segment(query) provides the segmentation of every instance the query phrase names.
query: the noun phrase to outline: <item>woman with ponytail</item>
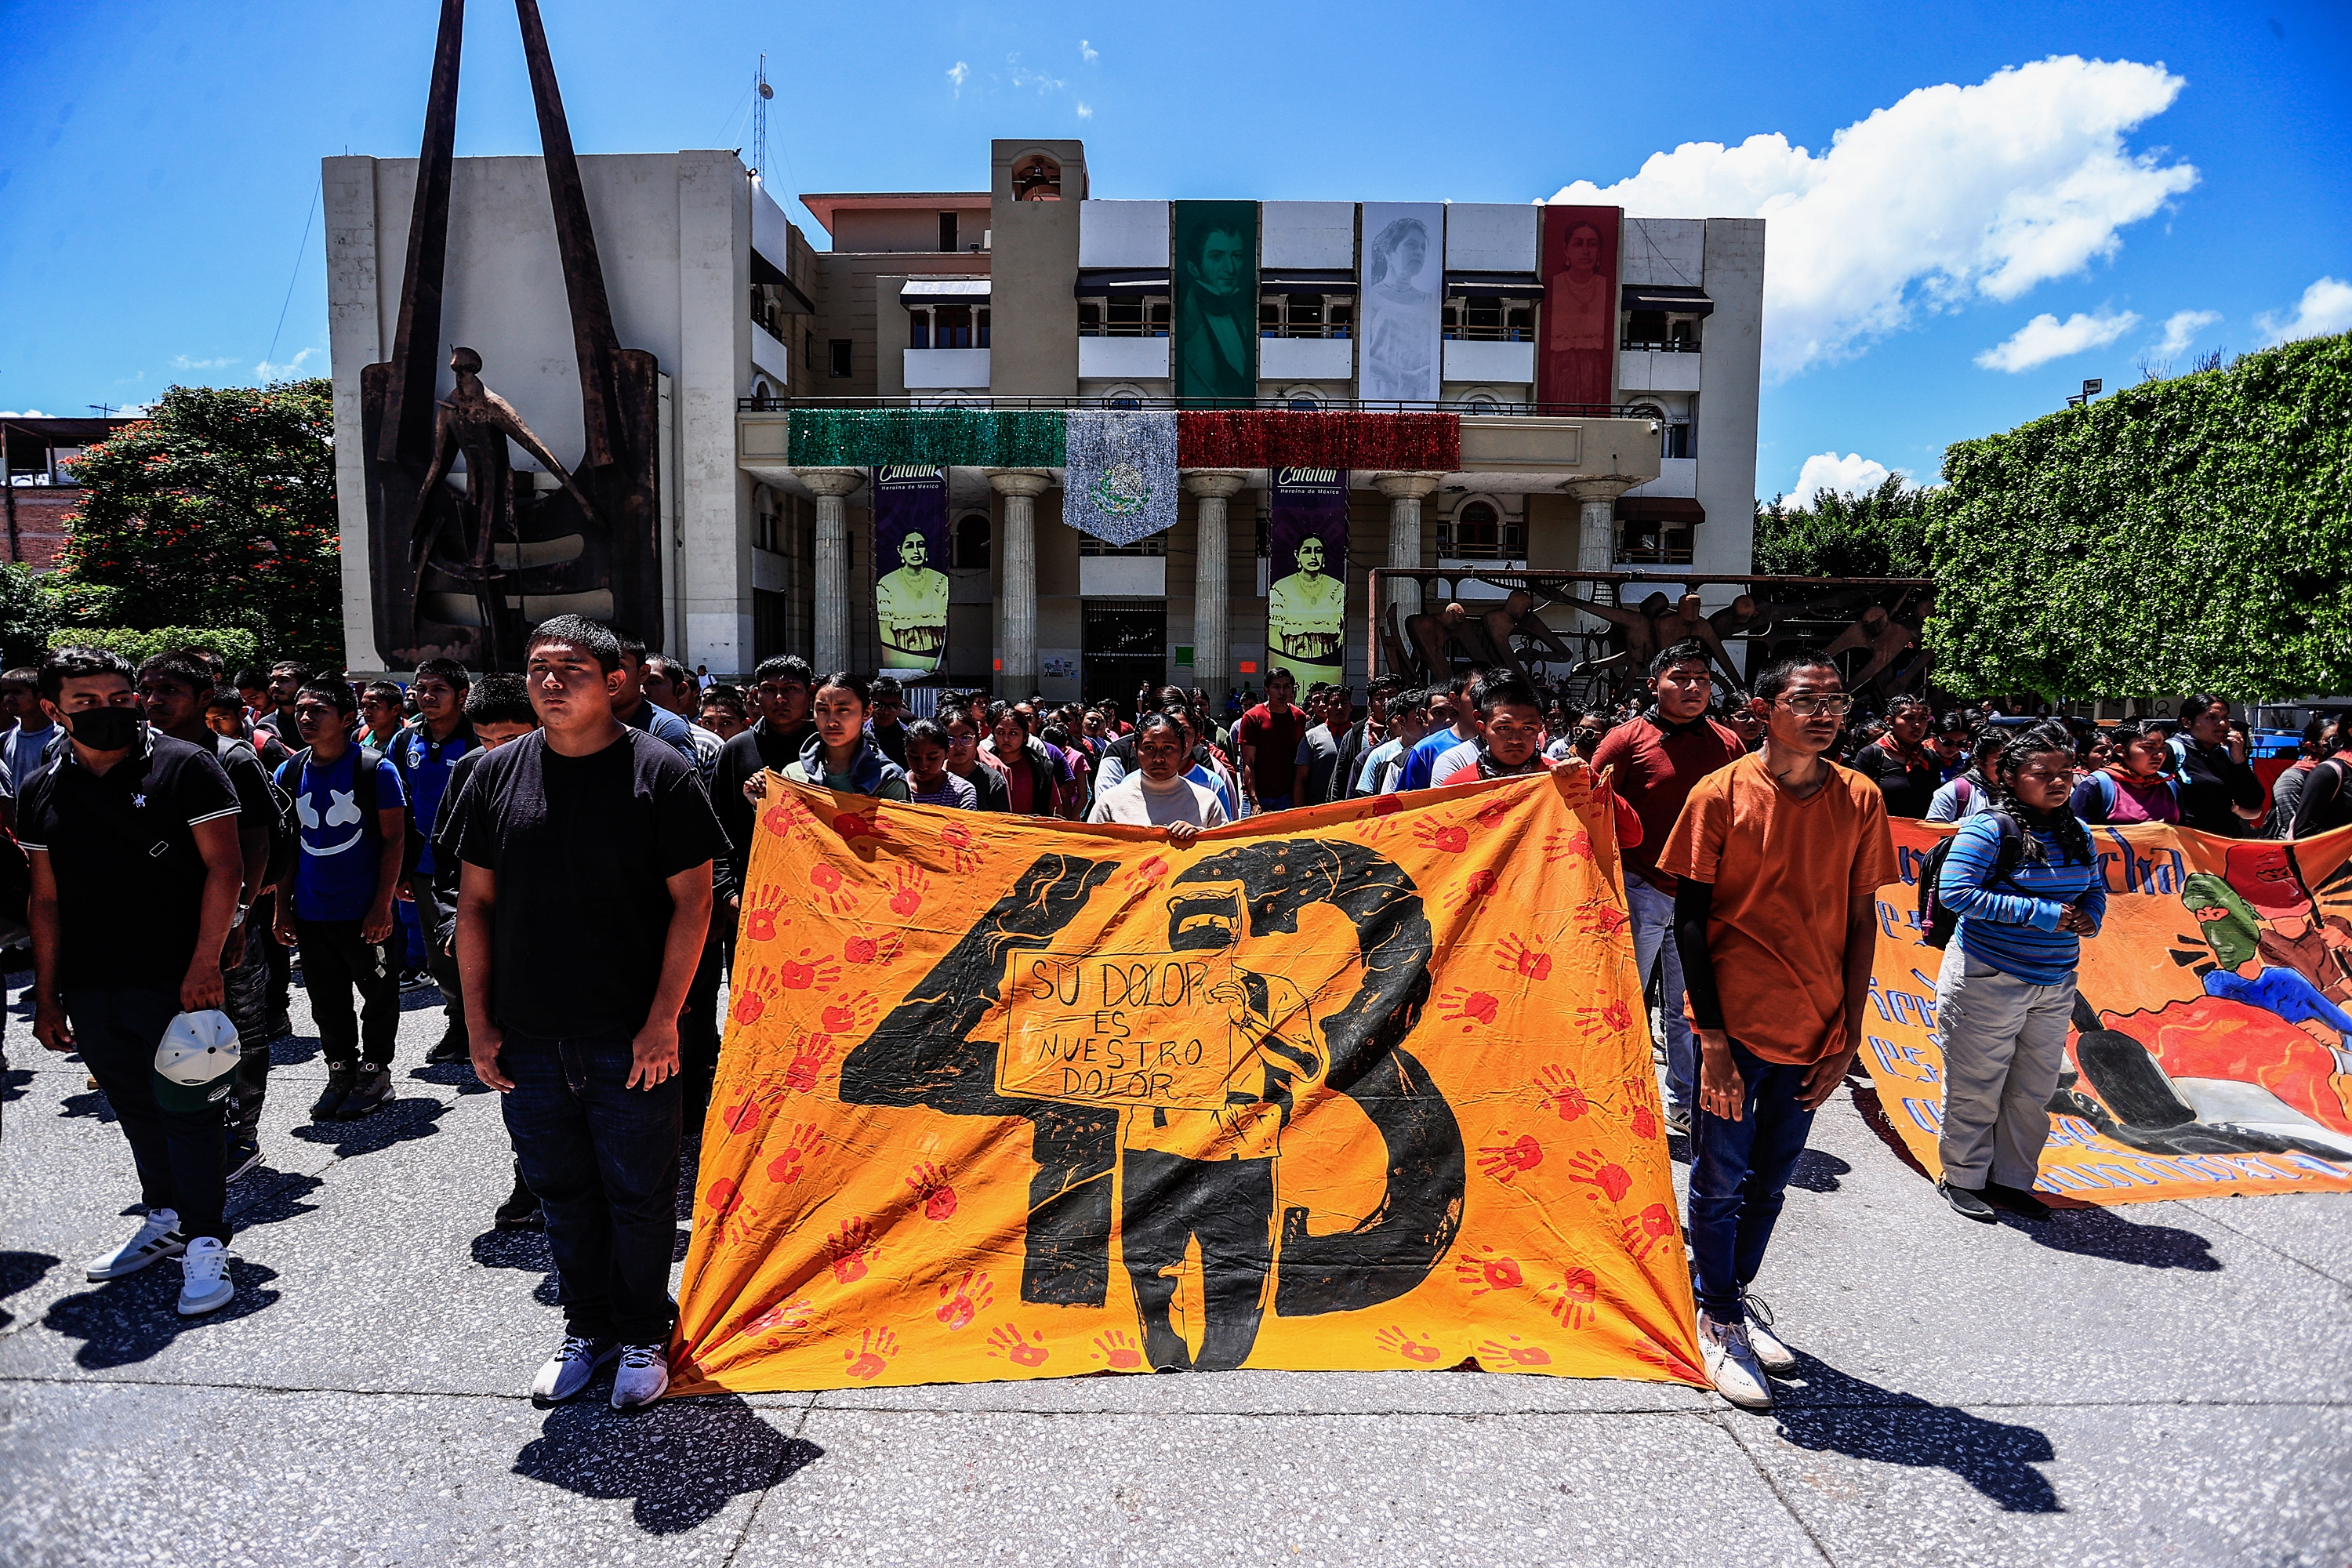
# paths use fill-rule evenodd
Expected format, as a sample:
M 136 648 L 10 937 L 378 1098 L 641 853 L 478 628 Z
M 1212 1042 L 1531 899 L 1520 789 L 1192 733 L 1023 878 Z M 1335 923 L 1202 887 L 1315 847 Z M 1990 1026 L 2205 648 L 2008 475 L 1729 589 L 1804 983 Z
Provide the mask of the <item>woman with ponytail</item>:
M 2049 1209 L 2031 1193 L 2050 1128 L 2047 1107 L 2063 1063 L 2082 937 L 2097 934 L 2106 895 L 2098 860 L 2084 824 L 2069 805 L 2075 743 L 2063 725 L 2053 721 L 2026 729 L 2000 752 L 1994 773 L 1997 789 L 1987 809 L 1962 823 L 1943 864 L 1936 897 L 1959 917 L 1954 938 L 1945 952 L 1937 986 L 1936 1034 L 1944 1062 L 1945 1097 L 1939 1150 L 1944 1173 L 1938 1187 L 1954 1211 L 1980 1223 L 1993 1222 L 1996 1205 L 2031 1221 L 2047 1218 Z

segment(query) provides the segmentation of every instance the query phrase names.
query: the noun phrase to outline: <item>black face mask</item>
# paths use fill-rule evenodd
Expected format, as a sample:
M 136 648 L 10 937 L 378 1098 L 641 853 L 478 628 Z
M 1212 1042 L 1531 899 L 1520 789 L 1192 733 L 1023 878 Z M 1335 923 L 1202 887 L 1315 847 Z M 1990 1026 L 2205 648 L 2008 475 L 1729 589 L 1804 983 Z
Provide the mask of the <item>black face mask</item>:
M 83 710 L 63 715 L 70 737 L 87 748 L 103 752 L 124 752 L 136 744 L 142 718 L 139 709 L 109 706 Z

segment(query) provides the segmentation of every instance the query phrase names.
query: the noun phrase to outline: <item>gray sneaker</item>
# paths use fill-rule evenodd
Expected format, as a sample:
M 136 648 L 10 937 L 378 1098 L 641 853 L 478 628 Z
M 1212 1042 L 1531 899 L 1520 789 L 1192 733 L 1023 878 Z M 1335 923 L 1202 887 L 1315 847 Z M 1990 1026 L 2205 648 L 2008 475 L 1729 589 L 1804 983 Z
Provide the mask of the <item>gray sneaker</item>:
M 650 1405 L 666 1394 L 669 1380 L 664 1344 L 642 1343 L 621 1346 L 621 1359 L 610 1403 L 614 1410 L 626 1410 Z
M 1719 1321 L 1701 1308 L 1696 1319 L 1705 1365 L 1717 1392 L 1734 1405 L 1754 1411 L 1769 1411 L 1773 1401 L 1769 1385 L 1750 1345 L 1746 1321 Z
M 117 1248 L 89 1259 L 84 1268 L 87 1281 L 102 1282 L 130 1275 L 164 1258 L 182 1255 L 187 1243 L 178 1231 L 178 1215 L 173 1209 L 153 1209 L 144 1217 L 135 1236 Z
M 545 1403 L 559 1403 L 573 1396 L 591 1381 L 596 1370 L 618 1355 L 622 1347 L 614 1340 L 593 1340 L 569 1334 L 556 1352 L 541 1366 L 530 1390 L 533 1399 Z
M 1769 1373 L 1784 1376 L 1794 1373 L 1797 1367 L 1797 1355 L 1770 1331 L 1774 1321 L 1771 1310 L 1763 1299 L 1743 1292 L 1742 1303 L 1749 1345 L 1759 1364 Z

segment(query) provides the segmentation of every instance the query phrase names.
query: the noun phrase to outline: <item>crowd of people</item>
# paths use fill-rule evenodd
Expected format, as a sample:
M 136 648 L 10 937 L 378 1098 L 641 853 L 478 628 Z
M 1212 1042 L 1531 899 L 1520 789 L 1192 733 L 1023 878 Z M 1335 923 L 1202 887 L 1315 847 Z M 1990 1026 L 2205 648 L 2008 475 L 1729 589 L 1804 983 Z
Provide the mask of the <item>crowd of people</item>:
M 739 688 L 569 615 L 534 629 L 520 677 L 426 660 L 405 689 L 285 663 L 232 673 L 194 649 L 130 664 L 108 651 L 69 647 L 0 677 L 0 809 L 18 842 L 39 1044 L 79 1052 L 131 1145 L 145 1215 L 132 1237 L 87 1266 L 95 1281 L 180 1258 L 183 1315 L 228 1302 L 226 1187 L 262 1162 L 258 1128 L 297 958 L 328 1070 L 310 1118 L 355 1121 L 388 1104 L 403 987 L 439 986 L 446 1019 L 427 1063 L 463 1064 L 500 1097 L 515 1168 L 494 1224 L 548 1232 L 567 1321 L 531 1392 L 561 1401 L 615 1361 L 614 1406 L 647 1404 L 667 1389 L 674 1198 L 681 1143 L 707 1110 L 719 1053 L 719 994 L 743 910 L 755 821 L 772 776 L 892 802 L 1163 828 L 1173 842 L 1260 814 L 1540 772 L 1576 755 L 1611 781 L 1636 959 L 1655 999 L 1667 1123 L 1692 1149 L 1688 1233 L 1707 1369 L 1727 1398 L 1759 1409 L 1795 1361 L 1750 1293 L 1813 1114 L 1853 1067 L 1877 934 L 1876 890 L 1895 877 L 1890 816 L 1959 822 L 1934 879 L 1958 928 L 1943 956 L 1937 1032 L 1947 1060 L 1943 1195 L 1961 1215 L 2048 1217 L 2032 1191 L 2066 1032 L 2079 940 L 2098 931 L 2105 898 L 2085 825 L 2169 821 L 2220 834 L 2314 833 L 2352 822 L 2352 734 L 2315 724 L 2297 764 L 2266 794 L 2223 701 L 2192 698 L 2175 722 L 2094 726 L 1895 700 L 1864 715 L 1823 656 L 1785 657 L 1739 691 L 1719 687 L 1697 639 L 1656 653 L 1642 705 L 1585 710 L 1514 668 L 1465 669 L 1425 689 L 1378 676 L 1364 695 L 1271 671 L 1264 693 L 1214 714 L 1203 690 L 1148 686 L 1131 709 L 949 690 L 914 719 L 902 683 L 770 658 Z M 175 1018 L 218 1009 L 236 1028 L 234 1060 L 207 1064 L 201 1045 L 157 1054 Z

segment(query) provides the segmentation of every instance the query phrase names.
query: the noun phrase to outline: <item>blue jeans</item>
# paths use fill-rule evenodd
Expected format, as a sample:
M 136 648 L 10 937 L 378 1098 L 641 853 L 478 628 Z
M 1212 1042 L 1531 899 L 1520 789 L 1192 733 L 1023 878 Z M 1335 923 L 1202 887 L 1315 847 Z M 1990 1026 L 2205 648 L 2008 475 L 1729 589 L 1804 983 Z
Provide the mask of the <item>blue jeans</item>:
M 1667 1061 L 1666 1102 L 1670 1108 L 1691 1108 L 1696 1101 L 1697 1049 L 1696 1037 L 1685 1009 L 1685 984 L 1679 952 L 1674 932 L 1675 897 L 1659 891 L 1638 876 L 1626 877 L 1626 889 L 1637 964 L 1645 990 L 1652 969 L 1663 952 L 1664 967 L 1661 994 Z
M 1696 1105 L 1693 1121 L 1694 1158 L 1690 1180 L 1688 1232 L 1694 1254 L 1698 1304 L 1718 1319 L 1737 1319 L 1741 1294 L 1758 1273 L 1784 1201 L 1785 1187 L 1804 1148 L 1814 1113 L 1803 1107 L 1800 1099 L 1808 1067 L 1765 1062 L 1734 1040 L 1729 1048 L 1746 1089 L 1742 1121 L 1726 1121 Z
M 169 1023 L 180 1010 L 177 987 L 115 990 L 68 989 L 62 996 L 78 1052 L 106 1096 L 132 1152 L 145 1207 L 176 1211 L 181 1233 L 190 1238 L 209 1236 L 226 1243 L 231 1236 L 223 1215 L 226 1195 L 223 1134 L 227 1092 L 195 1111 L 167 1111 L 158 1105 L 152 1089 L 154 1056 Z
M 682 1120 L 680 1081 L 675 1075 L 652 1089 L 626 1089 L 633 1058 L 629 1030 L 561 1041 L 507 1030 L 499 1055 L 500 1067 L 516 1086 L 502 1097 L 502 1111 L 527 1184 L 543 1207 L 569 1333 L 639 1343 L 667 1342 L 676 1317 L 668 1282 L 676 1234 L 676 1200 Z

